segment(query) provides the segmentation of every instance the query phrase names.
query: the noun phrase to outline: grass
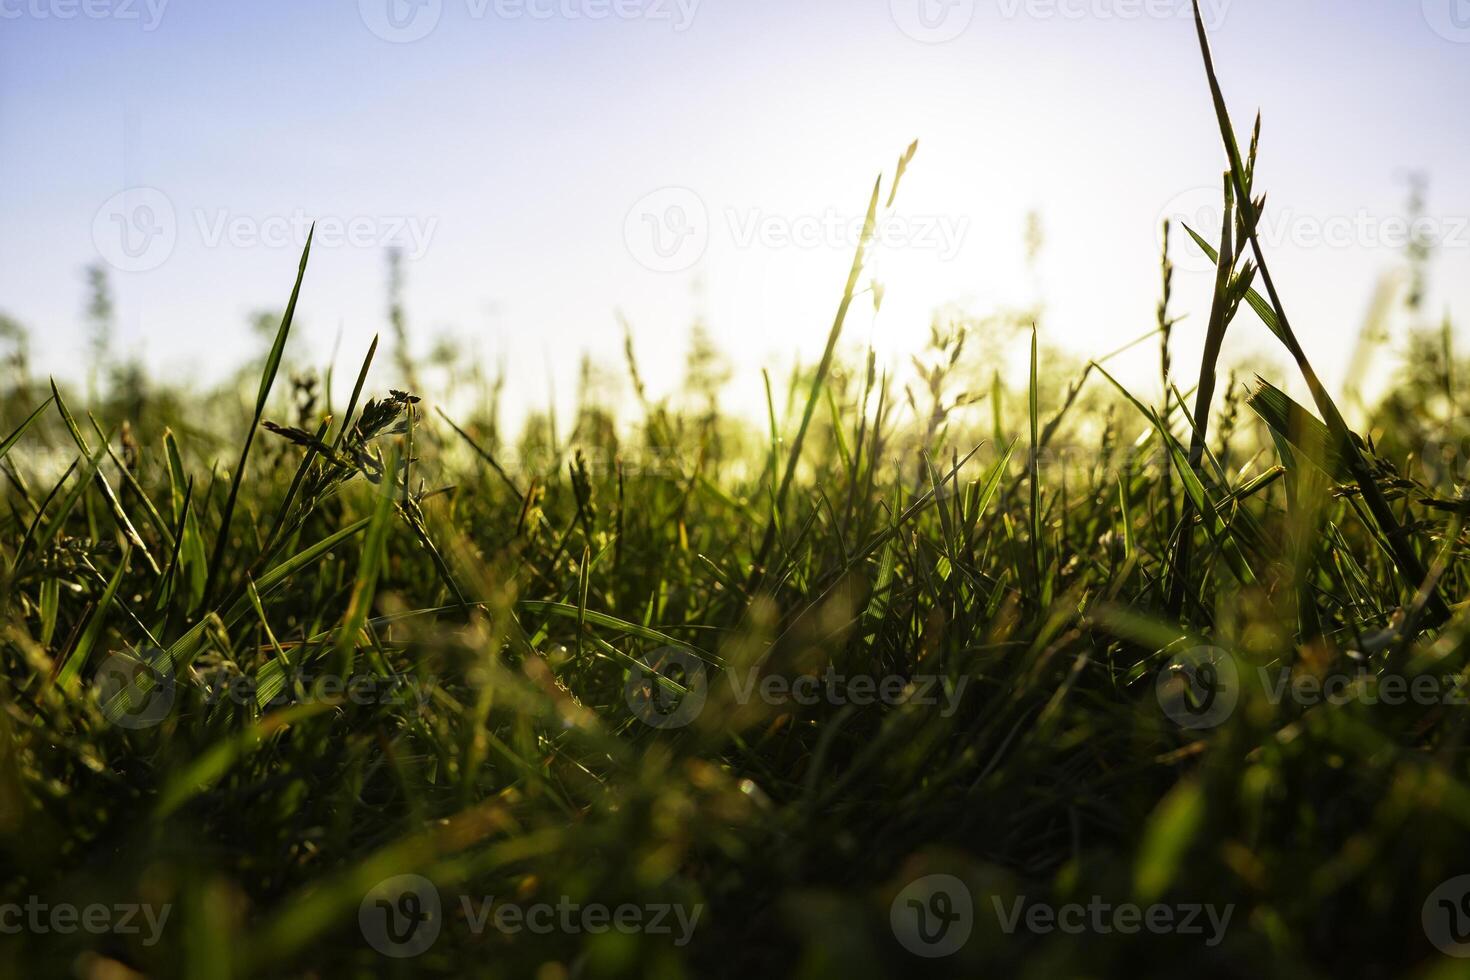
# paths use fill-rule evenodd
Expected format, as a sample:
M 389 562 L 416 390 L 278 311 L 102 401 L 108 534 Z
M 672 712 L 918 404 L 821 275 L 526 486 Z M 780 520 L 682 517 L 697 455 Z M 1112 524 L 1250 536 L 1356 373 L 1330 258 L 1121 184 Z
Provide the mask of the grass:
M 840 345 L 846 313 L 863 294 L 864 236 L 819 364 L 792 377 L 784 413 L 767 377 L 769 432 L 718 412 L 649 401 L 627 344 L 640 413 L 622 427 L 589 395 L 565 440 L 544 424 L 508 445 L 489 406 L 458 419 L 424 392 L 369 395 L 374 343 L 340 414 L 301 376 L 277 391 L 307 253 L 253 398 L 187 402 L 158 391 L 139 410 L 74 414 L 62 387 L 17 383 L 5 396 L 6 514 L 0 518 L 0 902 L 168 908 L 159 933 L 25 928 L 0 934 L 0 975 L 88 977 L 893 975 L 1454 976 L 1457 963 L 1434 948 L 1420 915 L 1440 884 L 1470 870 L 1470 791 L 1463 698 L 1387 703 L 1390 680 L 1468 678 L 1463 478 L 1436 456 L 1463 372 L 1446 340 L 1436 369 L 1423 360 L 1361 433 L 1352 432 L 1295 337 L 1254 231 L 1262 206 L 1253 178 L 1260 128 L 1242 154 L 1200 31 L 1228 165 L 1223 228 L 1187 230 L 1218 264 L 1194 406 L 1168 369 L 1160 404 L 1117 385 L 1101 358 L 1058 393 L 1035 332 L 1025 389 L 968 385 L 963 333 L 936 329 L 919 394 Z M 993 906 L 1029 902 L 1209 904 L 1233 911 L 1218 943 L 1193 934 L 1004 932 Z M 504 905 L 677 907 L 690 932 L 474 929 L 458 898 Z M 916 959 L 890 924 L 915 881 L 952 874 L 974 899 L 974 934 L 948 958 Z M 1277 334 L 1306 381 L 1316 414 L 1285 395 L 1288 379 L 1217 385 L 1217 362 L 1229 324 L 1248 309 Z M 414 958 L 381 956 L 362 926 L 380 906 L 414 912 L 391 883 L 422 875 L 444 901 L 438 940 Z M 1255 678 L 1287 668 L 1304 681 L 1349 673 L 1364 686 L 1339 704 L 1278 697 Z M 1175 723 L 1177 681 L 1200 677 L 1200 647 L 1240 680 L 1185 688 L 1186 720 L 1237 702 L 1208 728 Z M 1182 322 L 1159 313 L 1163 363 Z M 886 185 L 891 208 L 911 147 Z

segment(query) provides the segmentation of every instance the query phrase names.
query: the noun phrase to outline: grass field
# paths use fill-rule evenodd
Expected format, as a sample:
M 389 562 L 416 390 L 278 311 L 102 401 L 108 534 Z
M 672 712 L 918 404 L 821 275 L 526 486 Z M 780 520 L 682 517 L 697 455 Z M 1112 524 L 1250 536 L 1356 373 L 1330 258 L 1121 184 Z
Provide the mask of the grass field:
M 21 977 L 528 976 L 1461 976 L 1470 934 L 1470 770 L 1466 760 L 1466 435 L 1456 408 L 1466 370 L 1445 334 L 1429 337 L 1390 399 L 1354 431 L 1314 372 L 1254 239 L 1256 138 L 1237 138 L 1204 50 L 1228 168 L 1223 227 L 1172 230 L 1173 249 L 1207 249 L 1219 266 L 1210 310 L 1173 310 L 1165 259 L 1157 330 L 1162 382 L 1144 393 L 1115 384 L 1103 359 L 1060 379 L 1034 336 L 1027 383 L 1005 386 L 963 324 L 937 324 L 917 382 L 905 386 L 842 341 L 850 306 L 875 302 L 860 246 L 821 362 L 768 382 L 768 427 L 723 413 L 706 378 L 682 402 L 649 400 L 629 337 L 630 408 L 586 398 L 569 426 L 538 416 L 519 437 L 502 432 L 490 401 L 461 415 L 415 384 L 415 365 L 368 352 L 356 379 L 283 370 L 298 291 L 310 289 L 310 246 L 257 381 L 206 400 L 135 382 L 96 403 L 22 376 L 4 389 L 0 534 L 0 975 Z M 1296 379 L 1216 376 L 1222 341 L 1237 317 L 1265 321 L 1311 396 L 1301 405 L 1284 394 Z M 1170 341 L 1182 329 L 1206 331 L 1202 365 L 1170 364 Z M 868 223 L 892 204 L 913 149 L 874 188 Z

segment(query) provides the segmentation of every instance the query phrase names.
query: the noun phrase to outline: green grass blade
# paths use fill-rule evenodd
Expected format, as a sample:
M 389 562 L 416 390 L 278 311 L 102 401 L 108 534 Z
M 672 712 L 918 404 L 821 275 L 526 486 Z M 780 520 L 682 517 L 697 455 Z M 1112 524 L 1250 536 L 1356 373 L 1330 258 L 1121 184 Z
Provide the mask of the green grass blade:
M 10 451 L 26 432 L 37 420 L 53 400 L 49 398 L 44 401 L 14 430 L 0 442 L 0 460 L 4 460 Z
M 256 433 L 260 426 L 268 397 L 278 372 L 293 320 L 309 257 L 314 229 L 313 224 L 300 258 L 296 280 L 272 347 L 265 364 L 258 390 L 253 418 L 245 439 L 236 469 L 232 476 L 213 553 L 209 563 L 204 592 L 206 605 L 210 601 L 219 578 L 229 544 L 234 511 Z
M 88 624 L 76 645 L 60 666 L 57 677 L 57 684 L 61 689 L 71 692 L 75 691 L 80 674 L 105 627 L 107 616 L 111 609 L 119 587 L 130 563 L 131 549 L 125 548 L 114 574 L 108 582 Z
M 752 564 L 746 592 L 752 594 L 757 591 L 766 573 L 765 567 L 775 540 L 776 516 L 782 509 L 799 461 L 805 438 L 829 372 L 836 346 L 840 337 L 865 264 L 867 252 L 875 232 L 877 211 L 881 188 L 881 175 L 874 185 L 863 228 L 843 295 L 816 372 L 773 504 L 773 517 L 766 527 L 763 539 Z

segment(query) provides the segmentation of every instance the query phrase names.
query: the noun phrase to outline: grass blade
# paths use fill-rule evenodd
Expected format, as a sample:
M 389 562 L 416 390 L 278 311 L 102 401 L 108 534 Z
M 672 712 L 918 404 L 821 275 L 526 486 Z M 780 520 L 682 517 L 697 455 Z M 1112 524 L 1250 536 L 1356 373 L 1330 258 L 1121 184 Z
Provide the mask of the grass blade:
M 314 232 L 313 225 L 300 258 L 296 280 L 271 350 L 266 361 L 258 391 L 254 413 L 227 496 L 213 553 L 209 563 L 204 592 L 204 604 L 208 605 L 216 587 L 229 543 L 229 538 L 234 511 L 256 433 L 260 426 L 268 397 L 278 372 L 292 323 L 307 265 Z

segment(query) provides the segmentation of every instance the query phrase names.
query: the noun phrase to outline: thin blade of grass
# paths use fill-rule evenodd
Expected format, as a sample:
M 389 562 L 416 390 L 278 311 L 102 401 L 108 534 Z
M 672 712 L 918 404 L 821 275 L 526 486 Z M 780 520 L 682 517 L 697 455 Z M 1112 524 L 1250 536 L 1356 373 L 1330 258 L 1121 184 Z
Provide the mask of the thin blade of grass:
M 4 460 L 10 451 L 38 419 L 53 400 L 49 398 L 44 401 L 14 430 L 0 442 L 0 460 Z
M 204 604 L 208 605 L 214 593 L 226 555 L 234 512 L 256 433 L 260 426 L 268 398 L 279 369 L 293 320 L 309 257 L 314 229 L 314 223 L 308 235 L 300 260 L 295 283 L 262 374 L 251 424 L 247 432 L 236 469 L 233 474 L 212 556 L 209 563 L 204 592 Z
M 74 692 L 82 670 L 105 627 L 107 618 L 122 580 L 130 564 L 131 549 L 125 547 L 118 565 L 97 604 L 92 617 L 76 645 L 59 666 L 56 683 L 63 690 Z
M 782 509 L 799 461 L 805 438 L 826 380 L 837 344 L 841 334 L 865 264 L 867 252 L 875 231 L 877 211 L 881 188 L 881 175 L 874 185 L 863 228 L 845 289 L 822 356 L 817 368 L 797 432 L 793 440 L 786 466 L 772 505 L 772 513 L 751 567 L 746 592 L 753 595 L 759 588 L 765 576 L 765 567 L 775 540 L 777 516 Z

